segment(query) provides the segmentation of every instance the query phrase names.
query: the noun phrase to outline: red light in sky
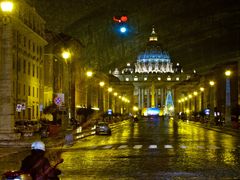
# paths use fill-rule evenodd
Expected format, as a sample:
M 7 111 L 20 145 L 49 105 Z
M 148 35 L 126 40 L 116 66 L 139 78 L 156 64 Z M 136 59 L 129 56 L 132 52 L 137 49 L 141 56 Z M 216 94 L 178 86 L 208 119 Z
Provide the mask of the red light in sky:
M 125 22 L 129 19 L 128 18 L 127 16 L 123 16 L 119 17 L 115 16 L 113 18 L 114 21 L 119 23 L 124 22 Z
M 121 16 L 121 20 L 122 22 L 126 22 L 128 19 L 128 17 L 126 16 Z

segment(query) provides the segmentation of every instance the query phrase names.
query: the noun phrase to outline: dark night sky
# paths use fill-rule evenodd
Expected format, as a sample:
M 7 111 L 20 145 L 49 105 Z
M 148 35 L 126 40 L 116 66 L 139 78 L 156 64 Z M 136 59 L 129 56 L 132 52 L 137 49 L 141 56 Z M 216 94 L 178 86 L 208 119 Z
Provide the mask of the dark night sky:
M 196 69 L 203 70 L 208 64 L 208 67 L 217 63 L 224 61 L 236 60 L 239 56 L 240 52 L 240 0 L 130 0 L 126 1 L 106 0 L 102 1 L 98 0 L 36 0 L 32 2 L 40 14 L 46 21 L 47 28 L 53 31 L 66 33 L 78 39 L 84 44 L 86 51 L 84 58 L 99 62 L 105 66 L 101 69 L 122 65 L 129 61 L 134 62 L 139 52 L 143 50 L 151 30 L 153 24 L 159 36 L 159 40 L 163 46 L 164 49 L 168 51 L 172 58 L 172 62 L 180 62 L 187 69 Z M 129 19 L 128 23 L 131 30 L 127 37 L 121 38 L 114 32 L 114 24 L 111 18 L 115 15 L 120 15 L 124 13 L 128 15 Z M 121 51 L 124 60 L 120 61 L 118 52 L 124 46 L 124 52 Z

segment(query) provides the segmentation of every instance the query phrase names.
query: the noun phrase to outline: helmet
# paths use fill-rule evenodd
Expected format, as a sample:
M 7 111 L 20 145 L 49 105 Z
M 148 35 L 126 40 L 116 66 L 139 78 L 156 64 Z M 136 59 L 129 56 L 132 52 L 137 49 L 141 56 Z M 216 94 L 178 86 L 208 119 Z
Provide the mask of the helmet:
M 40 150 L 45 151 L 45 144 L 41 141 L 36 141 L 32 143 L 31 148 L 33 150 Z

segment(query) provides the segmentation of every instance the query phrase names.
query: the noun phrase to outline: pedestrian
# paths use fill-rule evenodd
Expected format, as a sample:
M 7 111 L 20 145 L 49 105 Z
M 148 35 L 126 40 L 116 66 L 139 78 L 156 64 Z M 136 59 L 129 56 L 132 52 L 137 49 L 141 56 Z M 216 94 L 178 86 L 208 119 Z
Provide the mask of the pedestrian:
M 62 172 L 58 169 L 54 167 L 51 167 L 49 160 L 44 156 L 45 152 L 45 144 L 41 141 L 36 141 L 32 143 L 31 148 L 31 154 L 26 157 L 22 162 L 20 170 L 24 172 L 29 172 L 33 180 L 59 180 L 58 175 Z

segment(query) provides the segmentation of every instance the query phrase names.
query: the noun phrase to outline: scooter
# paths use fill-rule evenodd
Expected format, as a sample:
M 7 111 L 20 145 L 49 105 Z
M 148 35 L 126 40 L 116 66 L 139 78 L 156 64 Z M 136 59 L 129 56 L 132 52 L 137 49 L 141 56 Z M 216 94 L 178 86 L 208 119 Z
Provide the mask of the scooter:
M 25 172 L 18 170 L 14 171 L 9 171 L 5 172 L 2 176 L 2 180 L 33 180 L 30 174 L 30 173 Z M 56 169 L 57 165 L 63 162 L 63 159 L 60 159 L 60 161 L 56 163 L 52 168 L 51 166 L 51 169 L 47 169 L 45 173 L 44 171 L 44 174 L 47 174 L 53 169 Z M 42 180 L 42 177 L 41 178 Z

